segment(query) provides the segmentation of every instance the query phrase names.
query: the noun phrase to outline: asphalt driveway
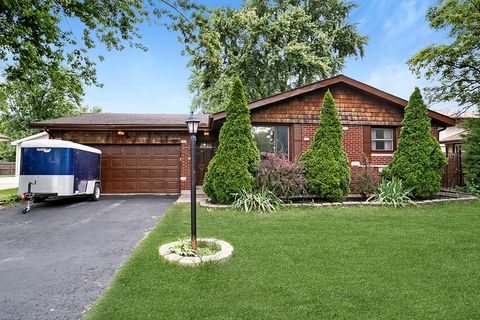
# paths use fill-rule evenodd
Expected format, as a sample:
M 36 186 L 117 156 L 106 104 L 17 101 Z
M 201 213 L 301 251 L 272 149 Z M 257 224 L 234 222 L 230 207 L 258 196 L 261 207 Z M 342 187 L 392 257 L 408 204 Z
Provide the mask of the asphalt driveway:
M 33 209 L 26 215 L 21 213 L 22 207 L 0 209 L 0 319 L 79 319 L 86 307 L 95 301 L 110 282 L 115 272 L 128 257 L 145 234 L 153 227 L 164 212 L 177 198 L 172 196 L 103 196 L 98 203 L 76 199 L 64 200 L 35 204 Z

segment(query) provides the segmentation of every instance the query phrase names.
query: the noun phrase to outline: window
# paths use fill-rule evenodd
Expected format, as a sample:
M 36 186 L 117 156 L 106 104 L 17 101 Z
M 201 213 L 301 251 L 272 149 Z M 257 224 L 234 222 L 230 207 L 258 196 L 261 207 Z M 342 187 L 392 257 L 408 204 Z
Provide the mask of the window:
M 284 154 L 288 154 L 288 127 L 282 126 L 254 126 L 253 129 L 254 139 L 260 152 L 269 153 Z
M 389 128 L 372 128 L 371 134 L 372 138 L 372 150 L 381 151 L 392 151 L 393 149 L 393 129 Z

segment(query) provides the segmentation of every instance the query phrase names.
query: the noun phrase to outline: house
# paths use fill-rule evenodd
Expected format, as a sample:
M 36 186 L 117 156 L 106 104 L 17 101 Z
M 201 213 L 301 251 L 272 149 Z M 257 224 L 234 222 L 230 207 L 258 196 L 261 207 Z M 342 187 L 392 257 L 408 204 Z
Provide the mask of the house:
M 455 119 L 456 123 L 454 126 L 449 127 L 445 130 L 441 132 L 439 138 L 442 148 L 447 156 L 453 153 L 460 153 L 466 130 L 464 126 L 466 120 L 469 119 L 479 117 L 478 113 L 472 112 L 466 112 L 458 113 L 458 111 L 452 110 L 440 110 L 437 111 L 454 119 Z
M 370 158 L 371 165 L 379 171 L 390 162 L 396 147 L 404 112 L 407 101 L 342 75 L 253 102 L 249 104 L 255 139 L 261 151 L 283 153 L 291 159 L 296 159 L 307 149 L 313 138 L 318 125 L 324 94 L 328 88 L 332 92 L 342 121 L 344 146 L 352 167 L 360 167 L 364 162 L 364 155 Z M 102 187 L 104 193 L 177 193 L 189 189 L 190 165 L 189 151 L 190 141 L 185 122 L 187 115 L 97 113 L 36 122 L 30 126 L 46 131 L 54 139 L 63 139 L 89 145 L 102 150 Z M 198 184 L 202 184 L 206 168 L 218 144 L 219 131 L 226 118 L 225 111 L 209 115 L 200 115 L 196 175 Z M 432 126 L 432 135 L 438 139 L 439 132 L 455 124 L 455 120 L 445 115 L 429 110 Z

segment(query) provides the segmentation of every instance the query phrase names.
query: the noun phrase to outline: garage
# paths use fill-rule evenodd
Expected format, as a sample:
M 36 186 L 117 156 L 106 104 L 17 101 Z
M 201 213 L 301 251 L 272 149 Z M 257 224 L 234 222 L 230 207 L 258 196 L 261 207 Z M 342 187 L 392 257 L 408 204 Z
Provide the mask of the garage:
M 146 193 L 179 194 L 183 191 L 190 189 L 190 137 L 185 120 L 190 116 L 185 114 L 155 114 L 87 113 L 82 115 L 34 122 L 30 126 L 48 133 L 49 138 L 70 141 L 94 147 L 102 151 L 102 170 L 101 174 L 102 192 L 107 193 L 142 194 Z M 198 139 L 199 150 L 214 147 L 213 143 L 218 138 L 210 132 L 210 115 L 198 115 L 200 122 L 198 128 Z M 209 158 L 199 157 L 197 179 L 201 183 Z
M 180 193 L 180 145 L 94 145 L 94 147 L 102 150 L 102 188 L 104 193 Z

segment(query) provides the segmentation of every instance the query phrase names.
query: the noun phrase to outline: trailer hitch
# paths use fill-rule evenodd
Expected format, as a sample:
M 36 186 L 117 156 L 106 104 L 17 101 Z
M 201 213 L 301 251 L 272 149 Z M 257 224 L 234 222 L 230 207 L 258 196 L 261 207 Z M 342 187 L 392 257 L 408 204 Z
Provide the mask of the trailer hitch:
M 28 182 L 28 184 L 27 193 L 24 193 L 22 196 L 22 200 L 27 200 L 27 207 L 23 210 L 23 214 L 25 214 L 30 211 L 33 203 L 33 199 L 34 195 L 31 190 L 31 186 L 36 184 L 37 183 L 36 179 L 32 184 L 32 182 Z

